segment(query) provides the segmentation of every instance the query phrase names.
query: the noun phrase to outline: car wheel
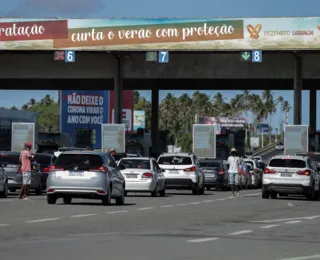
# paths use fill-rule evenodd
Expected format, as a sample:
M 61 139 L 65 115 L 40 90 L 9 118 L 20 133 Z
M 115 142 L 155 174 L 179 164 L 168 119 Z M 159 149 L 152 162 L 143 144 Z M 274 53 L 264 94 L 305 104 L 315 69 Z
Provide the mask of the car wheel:
M 105 197 L 104 195 L 101 200 L 102 200 L 102 204 L 105 205 L 110 205 L 111 203 L 111 198 L 112 188 L 110 187 L 108 191 L 108 193 Z
M 312 189 L 310 193 L 306 195 L 306 199 L 309 200 L 316 200 L 316 193 L 315 188 L 313 183 Z
M 38 195 L 42 195 L 43 187 L 42 186 L 42 182 L 41 180 L 39 186 L 36 190 L 35 188 L 35 194 Z
M 269 191 L 264 187 L 262 189 L 262 198 L 265 199 L 269 199 L 270 195 Z
M 125 195 L 124 186 L 123 189 L 121 193 L 121 196 L 118 198 L 116 198 L 116 204 L 119 205 L 123 205 L 125 200 Z
M 159 193 L 160 197 L 166 197 L 166 187 L 164 183 L 163 188 Z
M 157 190 L 157 186 L 154 191 L 151 192 L 151 196 L 153 197 L 157 197 L 158 191 Z
M 56 204 L 57 198 L 55 195 L 56 194 L 48 194 L 47 197 L 47 203 L 50 204 Z
M 200 190 L 199 183 L 195 183 L 197 184 L 194 184 L 194 186 L 192 190 L 193 195 L 199 195 L 200 194 Z
M 6 182 L 4 186 L 4 188 L 2 192 L 0 194 L 2 198 L 7 198 L 8 194 L 8 183 Z
M 68 196 L 66 197 L 64 197 L 63 200 L 64 204 L 71 204 L 72 200 L 72 198 Z

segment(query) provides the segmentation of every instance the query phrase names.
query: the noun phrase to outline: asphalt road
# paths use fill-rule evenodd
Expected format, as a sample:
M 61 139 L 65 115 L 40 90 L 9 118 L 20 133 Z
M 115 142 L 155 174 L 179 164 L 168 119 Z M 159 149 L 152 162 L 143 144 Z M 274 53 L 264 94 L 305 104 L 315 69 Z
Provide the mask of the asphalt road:
M 282 155 L 284 154 L 284 151 L 281 151 L 273 150 L 265 154 L 261 155 L 262 158 L 264 162 L 268 163 L 269 161 L 273 156 Z
M 240 197 L 232 198 L 230 192 L 218 191 L 207 191 L 206 195 L 194 196 L 188 191 L 170 193 L 164 198 L 154 198 L 144 195 L 127 197 L 125 206 L 102 206 L 99 201 L 76 200 L 70 205 L 64 205 L 61 200 L 55 205 L 47 205 L 45 196 L 35 197 L 25 201 L 12 196 L 6 199 L 0 199 L 0 260 L 22 259 L 26 260 L 87 259 L 138 260 L 184 260 L 188 259 L 201 260 L 258 260 L 288 259 L 295 260 L 320 259 L 320 221 L 319 202 L 312 202 L 299 198 L 285 198 L 261 200 L 261 190 L 248 190 L 241 193 Z

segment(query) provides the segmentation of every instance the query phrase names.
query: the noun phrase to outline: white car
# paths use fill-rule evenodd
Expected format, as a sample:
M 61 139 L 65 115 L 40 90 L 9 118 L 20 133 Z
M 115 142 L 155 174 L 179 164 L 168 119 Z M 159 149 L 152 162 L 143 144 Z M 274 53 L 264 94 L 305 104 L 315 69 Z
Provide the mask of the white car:
M 181 189 L 192 190 L 194 195 L 204 194 L 205 187 L 204 182 L 204 174 L 200 166 L 198 158 L 192 153 L 165 153 L 160 155 L 157 161 L 164 174 L 166 186 L 167 189 Z
M 319 175 L 317 168 L 315 164 L 309 157 L 303 156 L 276 156 L 272 157 L 268 165 L 264 171 L 263 177 L 262 198 L 267 200 L 271 195 L 271 198 L 277 198 L 277 195 L 287 195 L 294 194 L 305 195 L 308 200 L 319 200 Z
M 283 151 L 284 149 L 284 144 L 281 142 L 280 142 L 276 144 L 275 149 L 278 151 Z
M 165 178 L 155 159 L 147 157 L 127 157 L 122 159 L 118 162 L 118 166 L 122 174 L 125 179 L 126 186 L 125 187 L 126 194 L 129 192 L 150 192 L 151 196 L 155 197 L 159 194 L 160 196 L 165 197 L 166 195 Z
M 254 160 L 258 160 L 256 161 L 261 162 L 262 161 L 262 157 L 260 156 L 253 156 L 252 159 Z

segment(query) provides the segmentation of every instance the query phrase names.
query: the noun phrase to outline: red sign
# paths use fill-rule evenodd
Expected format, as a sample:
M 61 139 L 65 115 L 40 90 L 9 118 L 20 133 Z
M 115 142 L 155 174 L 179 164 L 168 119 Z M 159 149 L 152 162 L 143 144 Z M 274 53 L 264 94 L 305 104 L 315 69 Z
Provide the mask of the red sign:
M 132 90 L 124 90 L 123 93 L 123 107 L 122 118 L 124 122 L 130 124 L 130 126 L 128 126 L 129 131 L 132 132 L 133 130 L 133 121 L 134 101 L 134 91 Z M 110 99 L 109 106 L 110 104 L 109 111 L 109 123 L 113 123 L 114 99 L 114 91 L 110 91 Z
M 12 23 L 13 22 L 0 23 L 0 41 L 19 41 L 36 40 L 40 40 L 61 39 L 68 38 L 68 20 L 53 20 L 51 21 L 18 22 Z

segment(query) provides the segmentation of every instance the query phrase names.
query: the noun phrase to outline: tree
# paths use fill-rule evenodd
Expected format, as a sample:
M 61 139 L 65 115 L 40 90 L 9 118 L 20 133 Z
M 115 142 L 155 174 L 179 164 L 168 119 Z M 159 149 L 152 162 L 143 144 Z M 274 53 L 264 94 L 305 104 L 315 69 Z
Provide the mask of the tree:
M 134 102 L 135 100 L 134 106 L 134 110 L 140 110 L 145 111 L 145 120 L 146 130 L 150 130 L 151 128 L 151 111 L 152 107 L 151 106 L 151 102 L 146 100 L 144 97 L 141 97 L 139 92 L 138 91 L 134 91 Z
M 272 94 L 271 90 L 264 90 L 262 93 L 262 97 L 265 103 L 264 105 L 266 109 L 267 113 L 266 120 L 268 116 L 269 118 L 269 141 L 271 144 L 271 127 L 272 117 L 273 115 L 276 111 L 277 105 L 275 101 L 274 102 L 273 93 Z

